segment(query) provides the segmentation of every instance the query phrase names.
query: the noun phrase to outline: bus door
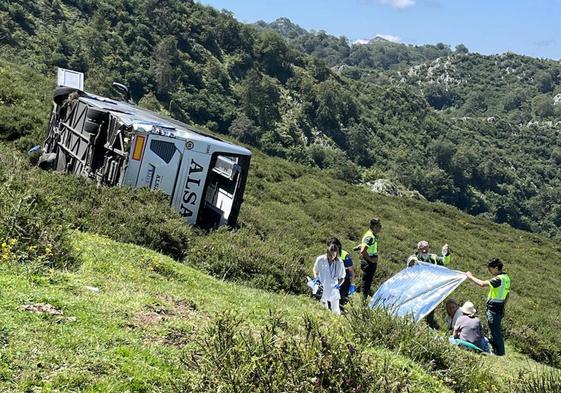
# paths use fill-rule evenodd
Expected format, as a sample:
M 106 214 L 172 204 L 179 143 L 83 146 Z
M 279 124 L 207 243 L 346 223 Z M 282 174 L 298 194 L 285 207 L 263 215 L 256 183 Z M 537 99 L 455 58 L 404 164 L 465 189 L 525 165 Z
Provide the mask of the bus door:
M 147 187 L 151 189 L 158 189 L 162 191 L 167 195 L 172 196 L 174 193 L 183 157 L 184 141 L 166 136 L 150 134 L 147 134 L 146 140 L 140 167 L 136 183 L 137 187 Z

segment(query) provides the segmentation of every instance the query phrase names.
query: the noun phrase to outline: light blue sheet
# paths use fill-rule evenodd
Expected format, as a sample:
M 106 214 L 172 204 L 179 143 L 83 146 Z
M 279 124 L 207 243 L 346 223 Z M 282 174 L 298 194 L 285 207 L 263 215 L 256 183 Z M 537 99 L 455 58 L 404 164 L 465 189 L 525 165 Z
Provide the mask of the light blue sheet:
M 404 269 L 382 284 L 371 299 L 370 308 L 381 307 L 389 311 L 392 315 L 412 318 L 416 323 L 428 314 L 463 282 L 466 278 L 465 273 L 429 263 L 417 262 L 414 266 Z

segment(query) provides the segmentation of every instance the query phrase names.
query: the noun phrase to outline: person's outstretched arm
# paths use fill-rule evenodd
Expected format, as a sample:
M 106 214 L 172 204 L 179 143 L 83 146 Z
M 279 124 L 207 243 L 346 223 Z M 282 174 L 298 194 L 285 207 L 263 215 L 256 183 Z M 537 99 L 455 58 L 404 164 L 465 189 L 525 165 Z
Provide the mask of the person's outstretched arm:
M 486 288 L 488 286 L 489 282 L 487 281 L 481 280 L 475 277 L 472 273 L 468 271 L 465 274 L 469 280 L 470 280 L 480 287 L 482 288 Z

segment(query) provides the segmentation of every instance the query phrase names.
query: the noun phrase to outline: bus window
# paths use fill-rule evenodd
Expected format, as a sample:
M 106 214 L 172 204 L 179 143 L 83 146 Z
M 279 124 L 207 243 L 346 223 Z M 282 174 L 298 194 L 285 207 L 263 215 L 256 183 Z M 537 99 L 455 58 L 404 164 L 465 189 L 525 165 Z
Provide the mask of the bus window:
M 232 215 L 237 216 L 241 202 L 240 200 L 245 184 L 245 177 L 247 173 L 248 162 L 240 165 L 240 161 L 247 161 L 235 156 L 221 155 L 216 155 L 212 161 L 212 165 L 208 175 L 204 198 L 204 208 L 202 216 L 204 222 L 202 226 L 209 226 L 213 227 L 228 224 Z

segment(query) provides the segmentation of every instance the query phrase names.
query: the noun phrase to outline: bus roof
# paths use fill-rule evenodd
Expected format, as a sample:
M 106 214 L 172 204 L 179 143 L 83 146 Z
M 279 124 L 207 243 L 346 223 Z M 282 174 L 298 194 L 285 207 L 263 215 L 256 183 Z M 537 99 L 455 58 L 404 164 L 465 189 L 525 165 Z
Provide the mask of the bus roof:
M 126 125 L 131 126 L 137 124 L 144 125 L 148 124 L 165 130 L 171 133 L 177 138 L 199 140 L 224 149 L 228 152 L 241 155 L 250 156 L 251 152 L 245 148 L 222 140 L 199 130 L 172 118 L 158 114 L 152 111 L 127 103 L 110 99 L 90 93 L 85 93 L 80 100 L 94 107 L 108 111 L 118 118 Z

